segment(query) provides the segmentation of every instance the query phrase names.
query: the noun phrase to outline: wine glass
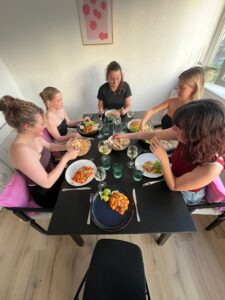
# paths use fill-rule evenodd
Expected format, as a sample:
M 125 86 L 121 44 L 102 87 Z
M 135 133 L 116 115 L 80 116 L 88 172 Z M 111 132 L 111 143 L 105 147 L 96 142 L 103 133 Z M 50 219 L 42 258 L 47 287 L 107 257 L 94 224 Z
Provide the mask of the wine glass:
M 127 155 L 130 159 L 130 160 L 127 165 L 129 168 L 133 168 L 134 167 L 134 163 L 133 159 L 135 159 L 136 158 L 138 154 L 138 150 L 137 146 L 133 145 L 130 145 L 127 150 Z
M 106 179 L 106 172 L 104 168 L 100 166 L 99 165 L 96 169 L 95 176 L 96 181 L 99 181 L 98 188 L 101 191 L 103 188 L 104 187 L 106 186 L 106 182 L 103 181 Z
M 98 147 L 99 152 L 103 154 L 103 156 L 109 155 L 111 153 L 112 149 L 110 142 L 107 140 L 101 140 L 100 142 L 99 140 Z
M 103 138 L 103 133 L 102 135 L 101 131 L 103 127 L 103 124 L 102 115 L 101 115 L 98 120 L 97 123 L 99 131 L 99 135 L 98 133 L 97 138 L 99 139 Z
M 127 117 L 130 119 L 134 117 L 134 111 L 131 111 L 131 110 L 127 113 Z

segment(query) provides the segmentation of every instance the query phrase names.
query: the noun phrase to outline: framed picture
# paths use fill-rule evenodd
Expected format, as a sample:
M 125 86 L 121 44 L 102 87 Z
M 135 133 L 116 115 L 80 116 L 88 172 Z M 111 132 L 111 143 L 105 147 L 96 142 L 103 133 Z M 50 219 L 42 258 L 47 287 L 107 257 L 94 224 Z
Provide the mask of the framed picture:
M 82 40 L 84 45 L 113 44 L 112 16 L 112 0 L 77 0 L 78 10 L 79 17 L 81 30 Z

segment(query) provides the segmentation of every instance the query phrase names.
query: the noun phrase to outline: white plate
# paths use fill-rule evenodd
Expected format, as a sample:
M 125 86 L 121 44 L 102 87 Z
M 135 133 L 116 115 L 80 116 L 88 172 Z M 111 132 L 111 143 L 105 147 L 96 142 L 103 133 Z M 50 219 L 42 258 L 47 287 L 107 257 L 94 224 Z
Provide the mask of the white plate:
M 82 186 L 87 184 L 92 181 L 95 175 L 96 170 L 96 166 L 92 161 L 88 160 L 80 160 L 73 162 L 67 169 L 65 175 L 66 180 L 70 185 L 77 186 Z M 78 170 L 79 169 L 84 166 L 90 167 L 88 166 L 90 166 L 94 168 L 94 174 L 87 179 L 83 184 L 77 183 L 72 181 L 71 179 Z
M 108 118 L 112 117 L 110 115 L 110 114 L 114 114 L 118 115 L 119 118 L 120 116 L 120 112 L 118 110 L 114 109 L 109 109 L 111 110 L 107 110 L 105 113 L 105 117 Z
M 136 121 L 140 121 L 141 123 L 141 119 L 134 119 L 130 120 L 127 124 L 127 127 L 129 131 L 133 132 L 135 131 L 131 131 L 130 127 L 132 122 Z
M 143 174 L 143 175 L 150 178 L 157 178 L 163 175 L 162 173 L 156 174 L 152 172 L 148 172 L 144 171 L 143 166 L 144 163 L 148 161 L 154 162 L 155 161 L 159 161 L 155 155 L 151 153 L 144 153 L 137 157 L 135 161 L 135 166 L 136 168 L 141 170 L 145 172 Z

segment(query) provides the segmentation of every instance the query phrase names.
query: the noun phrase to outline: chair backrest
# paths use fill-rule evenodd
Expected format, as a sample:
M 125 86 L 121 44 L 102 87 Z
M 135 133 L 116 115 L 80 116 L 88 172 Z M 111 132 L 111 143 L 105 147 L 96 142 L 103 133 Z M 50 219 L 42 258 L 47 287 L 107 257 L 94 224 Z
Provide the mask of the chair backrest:
M 0 195 L 0 205 L 4 207 L 27 207 L 34 208 L 39 207 L 33 200 L 30 194 L 25 180 L 22 175 L 15 171 L 12 176 L 10 180 L 3 191 Z
M 87 274 L 87 278 L 84 293 L 83 299 L 87 300 L 108 299 L 108 300 L 115 299 L 144 300 L 146 299 L 146 286 L 147 288 L 144 272 L 144 266 L 141 251 L 137 245 L 123 241 L 107 239 L 101 239 L 96 245 Z M 150 299 L 149 293 L 147 298 Z

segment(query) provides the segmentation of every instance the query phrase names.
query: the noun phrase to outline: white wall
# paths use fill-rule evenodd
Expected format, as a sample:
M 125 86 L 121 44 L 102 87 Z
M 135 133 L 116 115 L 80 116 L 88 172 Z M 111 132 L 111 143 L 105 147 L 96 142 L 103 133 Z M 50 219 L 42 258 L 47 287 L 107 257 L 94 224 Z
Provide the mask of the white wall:
M 133 94 L 134 109 L 143 110 L 162 100 L 169 95 L 171 88 L 175 86 L 177 77 L 182 71 L 198 62 L 204 50 L 208 45 L 224 7 L 225 0 L 113 0 L 113 9 L 114 44 L 110 45 L 86 46 L 82 45 L 77 9 L 75 0 L 9 0 L 1 1 L 0 14 L 0 56 L 4 62 L 25 98 L 41 103 L 38 94 L 43 88 L 49 85 L 55 86 L 63 92 L 66 108 L 72 117 L 77 117 L 85 111 L 96 111 L 96 96 L 99 85 L 104 82 L 104 73 L 106 65 L 112 60 L 118 60 L 122 65 L 126 80 L 130 83 Z
M 13 96 L 22 98 L 22 95 L 11 75 L 8 70 L 0 58 L 0 97 L 4 96 L 5 95 L 9 95 L 9 94 Z M 9 133 L 12 129 L 6 124 L 4 118 L 4 116 L 1 111 L 0 114 L 0 152 L 1 150 L 2 144 L 4 140 Z

